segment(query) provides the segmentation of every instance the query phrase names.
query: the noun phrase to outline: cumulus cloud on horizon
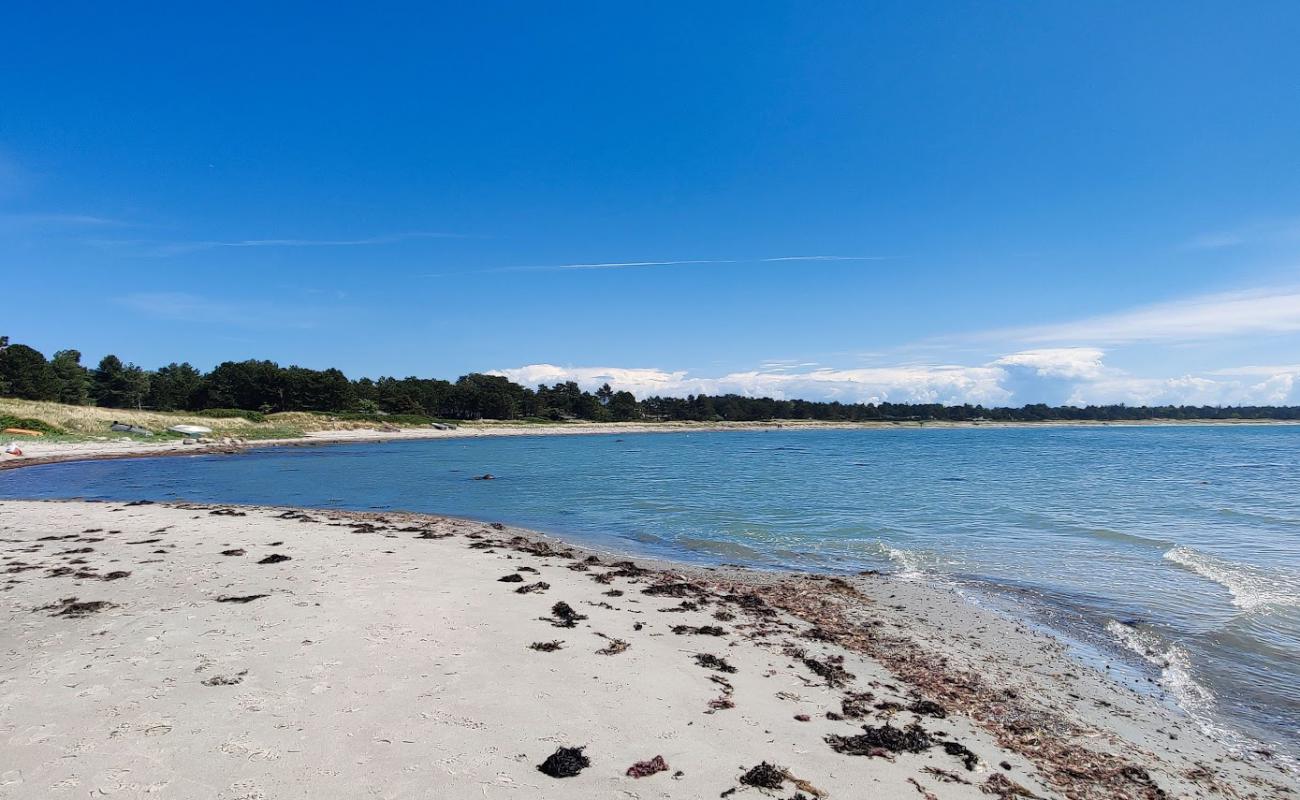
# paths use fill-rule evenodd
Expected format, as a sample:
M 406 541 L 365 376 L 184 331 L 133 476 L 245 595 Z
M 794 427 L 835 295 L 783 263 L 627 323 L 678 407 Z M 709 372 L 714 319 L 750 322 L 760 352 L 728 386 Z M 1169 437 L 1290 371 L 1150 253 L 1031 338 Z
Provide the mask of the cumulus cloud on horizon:
M 1068 405 L 1124 403 L 1132 405 L 1300 405 L 1300 366 L 1269 369 L 1249 366 L 1202 375 L 1187 375 L 1170 378 L 1145 378 L 1105 365 L 1103 350 L 1089 347 L 1062 347 L 1018 351 L 979 365 L 907 365 L 850 369 L 769 367 L 711 377 L 651 368 L 577 367 L 538 364 L 493 371 L 523 385 L 551 384 L 571 380 L 590 391 L 605 383 L 640 397 L 730 393 L 788 399 L 950 404 L 1017 405 L 1039 402 Z

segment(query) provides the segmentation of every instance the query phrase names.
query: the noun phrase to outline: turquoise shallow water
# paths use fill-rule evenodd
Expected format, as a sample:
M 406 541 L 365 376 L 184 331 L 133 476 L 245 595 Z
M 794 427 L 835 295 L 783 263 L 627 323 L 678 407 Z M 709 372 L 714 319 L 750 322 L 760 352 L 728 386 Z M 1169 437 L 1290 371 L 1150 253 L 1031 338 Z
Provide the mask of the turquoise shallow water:
M 907 576 L 951 582 L 1060 631 L 1105 657 L 1148 671 L 1165 693 L 1205 725 L 1248 734 L 1293 755 L 1300 751 L 1300 427 L 1251 426 L 742 432 L 460 439 L 255 450 L 248 454 L 58 464 L 0 473 L 0 498 L 172 499 L 364 509 L 403 509 L 509 522 L 602 547 L 682 560 L 838 571 L 886 568 Z M 498 480 L 470 480 L 488 471 Z

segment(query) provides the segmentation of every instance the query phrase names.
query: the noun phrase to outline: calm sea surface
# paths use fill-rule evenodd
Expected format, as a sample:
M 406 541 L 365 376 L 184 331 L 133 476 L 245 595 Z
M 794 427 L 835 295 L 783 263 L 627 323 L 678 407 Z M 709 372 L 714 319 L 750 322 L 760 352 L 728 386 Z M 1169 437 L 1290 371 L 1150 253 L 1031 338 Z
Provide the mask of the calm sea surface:
M 1158 692 L 1228 738 L 1243 732 L 1293 756 L 1300 752 L 1300 427 L 1253 426 L 732 432 L 458 439 L 257 450 L 245 455 L 108 461 L 42 466 L 0 473 L 0 498 L 175 499 L 358 509 L 403 509 L 501 521 L 566 536 L 577 543 L 681 560 L 837 571 L 886 568 L 912 578 L 953 583 L 977 601 L 1032 619 L 1067 636 L 1083 656 L 1104 660 L 1129 678 L 1143 671 L 1158 681 Z M 487 471 L 498 480 L 470 480 Z

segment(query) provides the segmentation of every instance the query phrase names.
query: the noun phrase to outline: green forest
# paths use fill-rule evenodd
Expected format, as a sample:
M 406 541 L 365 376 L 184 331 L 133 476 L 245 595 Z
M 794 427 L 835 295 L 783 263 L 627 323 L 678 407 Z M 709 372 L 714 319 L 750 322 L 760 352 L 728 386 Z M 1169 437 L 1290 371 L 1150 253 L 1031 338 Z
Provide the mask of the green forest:
M 218 413 L 232 411 L 255 415 L 287 411 L 459 420 L 720 421 L 810 420 L 844 422 L 895 421 L 1087 421 L 1269 419 L 1300 420 L 1300 406 L 1057 406 L 987 407 L 976 405 L 814 402 L 733 395 L 639 398 L 606 385 L 591 393 L 573 382 L 524 387 L 501 376 L 472 373 L 453 381 L 413 377 L 348 378 L 340 369 L 318 370 L 261 360 L 224 361 L 206 373 L 185 362 L 149 370 L 108 354 L 92 368 L 82 364 L 80 351 L 62 349 L 48 358 L 35 348 L 0 337 L 0 396 L 101 407 Z

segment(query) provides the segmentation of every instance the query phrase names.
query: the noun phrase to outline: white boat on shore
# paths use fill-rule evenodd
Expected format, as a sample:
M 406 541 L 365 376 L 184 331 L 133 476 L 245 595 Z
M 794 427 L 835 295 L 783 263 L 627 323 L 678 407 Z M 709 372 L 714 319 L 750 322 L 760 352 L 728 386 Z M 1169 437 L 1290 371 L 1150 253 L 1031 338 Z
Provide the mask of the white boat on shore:
M 210 434 L 213 430 L 205 426 L 182 424 L 169 427 L 168 431 L 182 434 L 190 436 L 194 436 Z

